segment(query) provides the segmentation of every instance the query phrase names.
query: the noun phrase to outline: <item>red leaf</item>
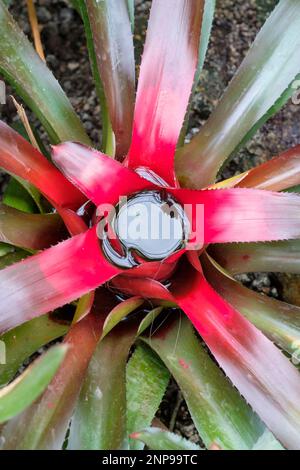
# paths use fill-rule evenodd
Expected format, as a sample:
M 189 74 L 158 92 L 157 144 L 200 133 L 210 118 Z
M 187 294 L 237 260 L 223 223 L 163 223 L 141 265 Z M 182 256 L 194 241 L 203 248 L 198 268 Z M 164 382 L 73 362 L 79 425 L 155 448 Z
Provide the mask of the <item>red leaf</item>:
M 252 407 L 275 435 L 289 449 L 300 449 L 300 379 L 299 372 L 279 350 L 258 330 L 220 297 L 206 281 L 204 276 L 186 263 L 181 268 L 178 280 L 173 283 L 172 292 L 178 304 L 185 312 L 210 349 L 220 366 Z
M 84 221 L 77 213 L 70 209 L 67 209 L 59 207 L 58 206 L 57 210 L 63 220 L 65 225 L 69 232 L 72 236 L 80 234 L 86 231 L 88 228 L 85 222 Z
M 171 187 L 177 183 L 174 170 L 174 155 L 177 142 L 184 118 L 189 99 L 197 64 L 203 5 L 203 1 L 177 0 L 153 0 L 151 10 L 146 42 L 140 72 L 134 118 L 133 139 L 127 162 L 130 167 L 148 167 L 162 177 Z
M 7 172 L 20 177 L 31 183 L 39 189 L 54 205 L 74 208 L 78 208 L 84 203 L 85 199 L 82 193 L 77 190 L 43 155 L 15 131 L 4 123 L 0 121 L 0 146 L 1 150 L 0 157 L 0 166 Z
M 119 196 L 124 196 L 139 191 L 153 187 L 153 185 L 139 176 L 137 173 L 125 167 L 120 163 L 105 155 L 100 152 L 77 143 L 67 142 L 53 147 L 53 159 L 65 175 L 70 180 L 85 193 L 87 197 L 97 205 L 108 203 L 113 204 L 117 203 Z
M 99 286 L 120 272 L 117 268 L 107 261 L 99 247 L 99 242 L 95 227 L 86 232 L 61 243 L 39 254 L 7 268 L 0 272 L 1 295 L 0 302 L 0 331 L 6 330 L 42 314 L 55 309 L 78 298 Z
M 300 184 L 300 145 L 299 145 L 276 157 L 249 171 L 237 186 L 239 187 L 264 189 L 276 191 L 280 191 Z
M 154 299 L 165 300 L 169 301 L 171 298 L 170 294 L 167 289 L 159 282 L 149 278 L 127 277 L 120 275 L 110 281 L 110 285 L 120 292 L 120 291 L 127 295 L 139 296 L 145 299 Z
M 260 330 L 273 342 L 292 356 L 293 362 L 297 362 L 297 358 L 299 350 L 300 332 L 300 307 L 286 303 L 247 288 L 227 275 L 205 253 L 201 258 L 201 261 L 206 278 L 219 295 L 222 297 Z
M 300 196 L 295 194 L 269 192 L 261 190 L 236 188 L 237 189 L 204 190 L 200 191 L 192 190 L 183 190 L 170 189 L 169 192 L 175 196 L 181 204 L 190 204 L 193 209 L 192 217 L 192 223 L 197 232 L 202 229 L 204 222 L 204 243 L 248 242 L 255 241 L 267 241 L 300 238 Z M 204 204 L 204 221 L 197 216 L 196 207 Z

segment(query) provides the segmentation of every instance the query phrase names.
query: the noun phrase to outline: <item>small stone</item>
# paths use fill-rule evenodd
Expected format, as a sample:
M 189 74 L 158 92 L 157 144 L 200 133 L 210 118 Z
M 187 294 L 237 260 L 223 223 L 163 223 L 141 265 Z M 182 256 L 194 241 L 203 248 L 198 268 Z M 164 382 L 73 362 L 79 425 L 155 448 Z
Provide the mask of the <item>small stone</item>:
M 59 13 L 59 17 L 60 21 L 70 23 L 72 21 L 73 17 L 73 10 L 69 8 L 63 8 Z
M 79 65 L 79 63 L 77 62 L 69 62 L 68 64 L 68 68 L 70 71 L 74 71 L 74 70 L 78 69 Z
M 56 55 L 50 54 L 48 55 L 47 55 L 46 59 L 47 63 L 50 67 L 51 68 L 56 68 L 58 64 L 58 59 L 54 56 Z
M 46 7 L 42 6 L 38 8 L 37 9 L 37 14 L 39 22 L 44 23 L 46 23 L 51 20 L 51 14 L 49 10 Z

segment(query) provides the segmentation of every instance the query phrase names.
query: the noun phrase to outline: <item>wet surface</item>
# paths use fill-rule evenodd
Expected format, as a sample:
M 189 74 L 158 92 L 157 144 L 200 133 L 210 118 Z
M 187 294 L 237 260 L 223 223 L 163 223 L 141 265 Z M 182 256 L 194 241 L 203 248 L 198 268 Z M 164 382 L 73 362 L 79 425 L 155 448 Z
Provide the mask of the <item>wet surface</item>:
M 111 231 L 102 230 L 103 237 L 102 248 L 107 258 L 114 264 L 122 268 L 131 268 L 138 265 L 142 260 L 149 261 L 162 261 L 183 248 L 189 233 L 189 222 L 181 205 L 164 190 L 154 190 L 152 191 L 144 191 L 136 194 L 118 204 L 115 213 L 110 221 Z M 111 242 L 110 235 L 115 235 L 120 243 L 121 252 L 118 252 Z

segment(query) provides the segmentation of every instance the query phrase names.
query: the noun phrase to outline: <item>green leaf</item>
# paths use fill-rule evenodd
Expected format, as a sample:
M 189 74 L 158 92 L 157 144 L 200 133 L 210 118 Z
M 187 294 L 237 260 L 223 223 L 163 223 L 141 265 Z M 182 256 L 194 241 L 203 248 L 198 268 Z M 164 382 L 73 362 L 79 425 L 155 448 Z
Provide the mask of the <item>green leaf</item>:
M 98 70 L 101 80 L 106 99 L 109 114 L 116 141 L 116 156 L 121 157 L 125 156 L 131 143 L 133 116 L 135 97 L 135 73 L 134 50 L 127 0 L 87 0 L 86 4 Z
M 63 342 L 69 347 L 66 355 L 59 369 L 50 384 L 41 396 L 20 415 L 9 421 L 1 430 L 3 449 L 11 450 L 15 449 L 22 450 L 58 450 L 62 448 L 68 428 L 80 390 L 89 362 L 100 336 L 102 328 L 102 316 L 90 314 L 71 328 Z
M 127 4 L 131 26 L 132 32 L 134 31 L 134 27 L 135 15 L 134 10 L 135 6 L 134 4 L 134 0 L 127 0 Z
M 281 445 L 268 430 L 266 430 L 254 445 L 252 449 L 253 450 L 284 450 L 284 449 Z
M 119 324 L 104 339 L 100 341 L 90 363 L 80 396 L 71 424 L 68 448 L 86 450 L 115 450 L 128 448 L 128 442 L 126 430 L 126 395 L 125 376 L 126 366 L 129 350 L 135 338 L 136 332 L 136 326 Z
M 28 192 L 24 188 L 15 178 L 11 178 L 11 179 L 7 187 L 3 196 L 3 203 L 9 206 L 20 210 L 29 213 L 35 213 L 38 211 L 37 206 L 32 198 Z
M 298 186 L 295 186 L 286 190 L 285 192 L 300 193 L 300 185 L 296 185 Z
M 209 42 L 210 35 L 212 27 L 216 3 L 216 0 L 205 0 L 204 10 L 201 30 L 201 34 L 199 52 L 199 60 L 197 70 L 195 76 L 195 84 L 198 84 L 203 67 Z
M 251 449 L 265 429 L 263 424 L 242 398 L 237 391 L 225 377 L 222 372 L 209 356 L 196 337 L 191 324 L 185 316 L 175 318 L 172 314 L 172 321 L 150 338 L 143 338 L 152 349 L 158 354 L 170 371 L 181 389 L 196 427 L 205 445 L 209 449 L 214 443 L 222 449 Z
M 177 170 L 181 183 L 191 188 L 201 188 L 213 182 L 220 167 L 253 133 L 260 126 L 284 104 L 296 90 L 292 86 L 300 70 L 300 58 L 299 54 L 300 40 L 299 34 L 300 22 L 300 3 L 296 0 L 281 0 L 262 28 L 237 73 L 225 92 L 220 102 L 208 120 L 191 142 L 178 151 Z
M 60 323 L 57 321 L 52 320 L 51 316 L 45 314 L 44 316 L 38 317 L 15 328 L 7 332 L 0 336 L 0 340 L 5 345 L 6 355 L 6 363 L 2 365 L 0 363 L 0 387 L 5 385 L 12 380 L 15 375 L 24 362 L 28 358 L 42 347 L 54 340 L 62 336 L 67 332 L 69 328 L 68 324 Z
M 176 434 L 154 427 L 150 427 L 142 431 L 134 433 L 131 437 L 141 441 L 145 444 L 152 450 L 171 451 L 175 450 L 180 451 L 198 451 L 202 450 L 199 446 Z
M 70 0 L 70 3 L 74 9 L 79 13 L 77 14 L 81 14 L 80 7 L 81 0 Z
M 144 299 L 137 297 L 132 297 L 122 302 L 115 307 L 110 313 L 107 317 L 104 323 L 102 337 L 103 338 L 122 320 L 131 313 L 138 308 L 144 303 Z
M 0 257 L 0 270 L 5 268 L 15 263 L 24 259 L 30 255 L 31 254 L 27 251 L 22 250 L 20 249 L 16 249 L 15 250 L 13 246 L 11 246 L 12 251 Z M 2 243 L 0 243 L 1 247 Z
M 110 120 L 105 96 L 100 74 L 98 68 L 96 55 L 94 45 L 93 36 L 87 10 L 86 3 L 84 0 L 72 0 L 73 5 L 80 15 L 84 24 L 85 32 L 90 63 L 98 97 L 100 103 L 101 113 L 102 135 L 102 146 L 101 144 L 102 151 L 109 155 L 113 156 L 115 152 L 115 146 L 114 137 Z
M 62 361 L 66 353 L 67 347 L 62 345 L 52 347 L 46 354 L 45 354 L 26 369 L 24 373 L 13 382 L 0 390 L 0 423 L 7 421 L 20 413 L 38 398 L 46 387 L 47 387 Z
M 32 46 L 10 14 L 1 0 L 0 5 L 0 28 L 1 32 L 0 55 L 0 72 L 4 77 L 16 90 L 18 94 L 37 116 L 45 128 L 52 142 L 56 143 L 69 140 L 82 142 L 89 145 L 90 142 L 80 121 L 60 86 L 45 64 L 39 57 Z
M 1 242 L 0 243 L 0 258 L 12 253 L 15 251 L 15 248 L 9 244 Z
M 0 203 L 0 241 L 31 250 L 39 250 L 45 248 L 62 240 L 64 234 L 65 235 L 63 222 L 59 215 L 54 213 L 48 214 L 34 214 L 26 213 Z
M 286 240 L 285 241 L 258 243 L 244 243 L 222 244 L 211 246 L 209 250 L 210 255 L 224 268 L 233 275 L 244 273 L 261 272 L 272 272 L 285 273 L 300 274 L 300 240 Z
M 141 322 L 138 329 L 137 334 L 138 336 L 142 334 L 145 330 L 153 324 L 155 320 L 160 314 L 163 310 L 163 307 L 156 307 L 147 314 Z
M 193 89 L 191 95 L 189 104 L 185 119 L 179 140 L 179 146 L 184 144 L 184 141 L 187 130 L 188 125 L 188 121 L 191 108 L 192 98 L 197 88 L 199 82 L 205 59 L 210 37 L 214 15 L 215 10 L 216 0 L 205 0 L 203 16 L 201 29 L 201 33 L 199 47 L 199 56 L 197 69 L 195 75 Z
M 74 316 L 73 317 L 72 324 L 74 324 L 82 320 L 85 316 L 89 314 L 92 309 L 95 298 L 95 292 L 93 291 L 86 294 L 83 296 L 78 300 Z
M 170 378 L 170 374 L 162 362 L 151 349 L 142 344 L 137 346 L 127 365 L 126 374 L 127 410 L 127 428 L 130 435 L 139 430 L 150 426 L 153 419 L 158 409 L 164 394 Z M 130 447 L 134 450 L 138 450 L 143 448 L 143 444 L 134 440 L 130 440 Z
M 264 124 L 273 116 L 280 111 L 280 110 L 292 97 L 296 91 L 299 85 L 296 86 L 300 79 L 300 73 L 294 79 L 269 109 L 265 113 L 253 126 L 245 135 L 241 141 L 228 157 L 229 159 L 239 152 Z M 224 163 L 228 160 L 226 159 Z

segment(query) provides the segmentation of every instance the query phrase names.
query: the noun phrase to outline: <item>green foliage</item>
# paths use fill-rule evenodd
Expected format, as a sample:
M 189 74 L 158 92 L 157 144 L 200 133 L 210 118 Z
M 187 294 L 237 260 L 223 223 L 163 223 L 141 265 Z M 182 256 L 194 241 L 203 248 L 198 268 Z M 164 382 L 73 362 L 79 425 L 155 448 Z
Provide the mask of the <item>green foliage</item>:
M 1 335 L 0 336 L 0 340 L 5 344 L 6 352 L 6 363 L 1 365 L 0 366 L 0 387 L 5 385 L 13 379 L 19 368 L 21 368 L 23 363 L 27 360 L 37 351 L 42 347 L 46 345 L 50 342 L 64 335 L 68 330 L 68 324 L 60 323 L 62 322 L 52 320 L 50 316 L 44 315 L 23 324 Z
M 175 320 L 171 321 L 166 327 L 153 336 L 144 340 L 160 357 L 170 371 L 180 387 L 200 436 L 207 448 L 215 444 L 222 449 L 241 450 L 251 449 L 264 431 L 264 425 L 229 382 L 199 342 L 188 319 L 181 316 Z
M 34 363 L 19 377 L 13 382 L 0 390 L 0 424 L 14 417 L 19 414 L 33 402 L 44 390 L 47 387 L 65 356 L 66 350 L 65 346 L 60 345 L 52 348 L 47 353 Z
M 176 434 L 157 428 L 151 427 L 145 430 L 133 434 L 134 439 L 142 441 L 145 444 L 152 450 L 159 450 L 163 451 L 166 450 L 173 451 L 171 450 L 186 451 L 199 451 L 202 449 L 200 447 L 185 439 Z
M 126 373 L 127 407 L 127 428 L 129 435 L 140 430 L 150 426 L 153 419 L 157 411 L 166 389 L 170 376 L 169 372 L 157 356 L 149 348 L 142 344 L 139 344 L 128 363 Z M 137 441 L 130 440 L 130 448 L 137 450 L 143 448 L 143 444 Z
M 87 144 L 91 143 L 84 130 L 84 129 L 62 89 L 46 65 L 39 57 L 4 5 L 2 1 L 0 3 L 0 26 L 1 32 L 0 55 L 0 72 L 8 82 L 14 87 L 18 94 L 33 111 L 43 124 L 53 143 L 68 140 L 76 140 Z

